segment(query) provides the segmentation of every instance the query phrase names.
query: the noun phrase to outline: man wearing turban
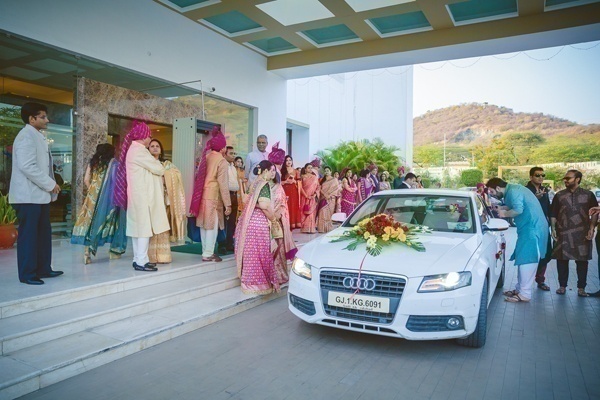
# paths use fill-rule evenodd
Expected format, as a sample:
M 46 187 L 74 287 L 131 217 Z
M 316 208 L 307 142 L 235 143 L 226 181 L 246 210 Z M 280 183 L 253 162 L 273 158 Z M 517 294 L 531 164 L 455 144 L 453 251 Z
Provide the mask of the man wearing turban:
M 117 171 L 114 196 L 115 205 L 127 209 L 126 235 L 132 237 L 134 257 L 133 268 L 139 271 L 157 271 L 156 265 L 149 262 L 148 251 L 150 238 L 154 235 L 169 231 L 170 227 L 164 204 L 164 194 L 162 178 L 165 170 L 161 162 L 154 158 L 150 153 L 147 148 L 152 139 L 150 127 L 146 123 L 136 121 L 124 140 L 121 148 L 120 161 Z
M 196 217 L 196 225 L 200 228 L 202 247 L 202 260 L 219 262 L 223 260 L 214 253 L 215 246 L 219 229 L 225 229 L 224 216 L 231 215 L 231 201 L 229 193 L 228 176 L 228 164 L 221 152 L 226 146 L 226 139 L 219 127 L 214 127 L 211 133 L 212 138 L 208 141 L 204 150 L 194 185 L 194 191 L 190 208 L 190 213 Z

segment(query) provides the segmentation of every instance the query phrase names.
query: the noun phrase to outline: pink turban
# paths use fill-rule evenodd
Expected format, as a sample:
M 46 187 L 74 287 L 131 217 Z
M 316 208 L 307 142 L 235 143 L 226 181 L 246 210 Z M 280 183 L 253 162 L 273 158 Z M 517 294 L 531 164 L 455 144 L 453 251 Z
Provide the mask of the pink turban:
M 221 130 L 220 126 L 214 126 L 210 134 L 212 138 L 208 140 L 202 154 L 200 164 L 195 179 L 192 198 L 189 213 L 194 216 L 198 216 L 201 201 L 207 172 L 207 165 L 206 156 L 212 151 L 220 151 L 226 147 L 226 139 Z
M 126 209 L 127 207 L 127 188 L 126 165 L 126 157 L 131 144 L 135 140 L 142 140 L 151 136 L 151 131 L 149 126 L 143 122 L 139 121 L 134 121 L 133 125 L 130 131 L 127 133 L 121 146 L 121 150 L 118 168 L 116 174 L 115 189 L 114 187 L 113 199 L 116 206 Z
M 279 148 L 279 142 L 278 142 L 274 144 L 271 151 L 268 156 L 268 160 L 274 164 L 278 166 L 280 166 L 284 164 L 286 154 L 284 150 Z
M 222 132 L 221 131 L 220 127 L 214 126 L 211 132 L 212 137 L 207 143 L 207 147 L 211 150 L 217 151 L 221 151 L 225 146 L 226 148 L 226 139 Z

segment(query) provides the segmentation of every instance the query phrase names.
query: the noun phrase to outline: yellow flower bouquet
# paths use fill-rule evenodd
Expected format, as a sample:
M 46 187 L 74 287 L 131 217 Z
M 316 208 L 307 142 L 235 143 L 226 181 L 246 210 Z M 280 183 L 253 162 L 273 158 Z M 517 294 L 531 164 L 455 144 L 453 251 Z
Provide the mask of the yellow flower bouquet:
M 356 249 L 359 244 L 366 243 L 367 253 L 373 256 L 378 256 L 384 247 L 392 244 L 399 244 L 407 246 L 421 252 L 425 252 L 425 247 L 418 239 L 418 234 L 432 233 L 428 227 L 413 225 L 406 225 L 396 221 L 392 216 L 385 214 L 379 214 L 371 218 L 366 218 L 360 221 L 350 230 L 346 231 L 340 236 L 335 238 L 330 242 L 352 241 L 343 249 L 352 251 Z

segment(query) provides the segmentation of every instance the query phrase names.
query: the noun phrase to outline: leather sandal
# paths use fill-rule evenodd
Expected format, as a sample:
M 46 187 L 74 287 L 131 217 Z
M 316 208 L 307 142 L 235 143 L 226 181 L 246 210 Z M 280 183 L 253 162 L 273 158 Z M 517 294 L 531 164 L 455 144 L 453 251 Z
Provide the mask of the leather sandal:
M 586 293 L 584 288 L 579 288 L 578 291 L 578 296 L 581 297 L 590 297 L 588 293 L 587 292 Z
M 523 302 L 528 302 L 531 300 L 523 297 L 522 298 L 519 294 L 515 294 L 517 295 L 507 297 L 506 296 L 505 301 L 514 303 Z
M 222 258 L 215 254 L 213 256 L 206 258 L 202 257 L 202 261 L 205 262 L 213 261 L 216 262 L 221 262 L 222 260 Z

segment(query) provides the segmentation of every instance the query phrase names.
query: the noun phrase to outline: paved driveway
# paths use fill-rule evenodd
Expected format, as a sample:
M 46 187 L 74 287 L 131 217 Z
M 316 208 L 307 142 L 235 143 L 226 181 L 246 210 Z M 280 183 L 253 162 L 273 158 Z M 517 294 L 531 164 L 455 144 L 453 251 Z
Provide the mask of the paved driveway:
M 343 331 L 331 328 L 305 324 L 288 312 L 285 297 L 264 305 L 28 395 L 28 399 L 329 399 L 600 399 L 600 299 L 576 297 L 574 265 L 571 269 L 570 289 L 565 296 L 556 295 L 557 279 L 555 262 L 549 266 L 548 281 L 553 290 L 547 293 L 535 289 L 533 302 L 526 304 L 505 303 L 498 290 L 490 306 L 488 341 L 483 349 L 472 349 L 456 346 L 453 341 L 415 342 Z M 590 264 L 589 291 L 599 290 L 596 260 Z M 506 285 L 512 287 L 516 279 L 515 268 L 509 267 Z

